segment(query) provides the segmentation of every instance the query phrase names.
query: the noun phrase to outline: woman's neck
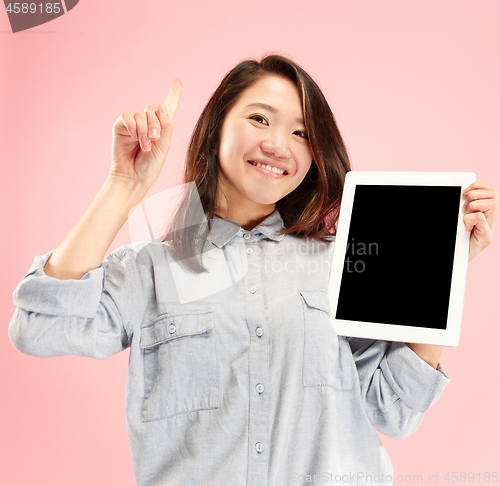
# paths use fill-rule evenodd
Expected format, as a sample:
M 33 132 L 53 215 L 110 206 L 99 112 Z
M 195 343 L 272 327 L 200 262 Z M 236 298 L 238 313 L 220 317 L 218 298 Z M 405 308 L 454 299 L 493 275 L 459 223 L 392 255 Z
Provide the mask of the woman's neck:
M 223 219 L 231 220 L 237 222 L 244 230 L 250 230 L 266 219 L 275 209 L 276 204 L 262 205 L 248 205 L 236 204 L 228 205 L 227 203 L 217 205 L 215 211 L 215 215 Z

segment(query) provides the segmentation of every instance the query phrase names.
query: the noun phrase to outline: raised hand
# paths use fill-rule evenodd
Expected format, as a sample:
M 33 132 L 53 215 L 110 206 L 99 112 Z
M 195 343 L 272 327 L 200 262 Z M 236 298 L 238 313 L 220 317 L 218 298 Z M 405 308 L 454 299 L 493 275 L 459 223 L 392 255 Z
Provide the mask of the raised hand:
M 121 184 L 133 186 L 138 184 L 148 189 L 159 176 L 170 147 L 173 128 L 173 118 L 180 98 L 182 87 L 180 79 L 174 79 L 168 96 L 164 104 L 156 105 L 151 103 L 147 105 L 144 111 L 137 111 L 134 116 L 128 111 L 124 111 L 113 125 L 112 164 L 109 177 Z
M 498 192 L 494 187 L 480 182 L 474 182 L 462 191 L 466 199 L 464 206 L 465 214 L 463 219 L 466 230 L 471 232 L 470 238 L 469 255 L 469 262 L 475 257 L 492 242 L 495 229 L 498 200 Z

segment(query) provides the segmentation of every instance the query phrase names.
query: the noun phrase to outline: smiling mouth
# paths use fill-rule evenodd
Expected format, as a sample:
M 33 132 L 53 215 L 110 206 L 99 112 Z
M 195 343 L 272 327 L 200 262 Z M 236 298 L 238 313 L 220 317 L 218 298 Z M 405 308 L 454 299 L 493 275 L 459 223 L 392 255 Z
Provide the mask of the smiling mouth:
M 251 160 L 247 162 L 257 167 L 267 171 L 280 175 L 286 175 L 289 173 L 285 170 L 281 169 L 277 167 L 273 167 L 269 165 L 265 164 L 261 164 L 260 162 L 255 162 Z

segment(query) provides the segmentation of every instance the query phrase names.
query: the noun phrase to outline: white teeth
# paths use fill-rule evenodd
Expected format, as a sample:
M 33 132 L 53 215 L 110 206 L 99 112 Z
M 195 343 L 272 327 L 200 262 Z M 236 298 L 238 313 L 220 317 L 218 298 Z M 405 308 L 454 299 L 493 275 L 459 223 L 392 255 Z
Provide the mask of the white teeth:
M 257 167 L 265 169 L 281 175 L 284 173 L 284 170 L 280 169 L 276 167 L 272 167 L 268 165 L 266 165 L 262 164 L 258 162 L 253 164 L 257 166 Z

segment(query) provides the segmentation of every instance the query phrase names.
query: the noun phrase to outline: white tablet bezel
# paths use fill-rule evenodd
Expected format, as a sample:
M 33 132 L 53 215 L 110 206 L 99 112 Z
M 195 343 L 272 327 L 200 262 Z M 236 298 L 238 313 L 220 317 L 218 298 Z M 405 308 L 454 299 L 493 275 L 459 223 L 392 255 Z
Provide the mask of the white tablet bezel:
M 461 186 L 462 190 L 476 180 L 476 175 L 472 173 L 444 172 L 375 172 L 351 171 L 346 176 L 341 205 L 330 277 L 329 294 L 331 306 L 331 316 L 335 331 L 340 335 L 371 339 L 450 346 L 457 346 L 459 342 L 467 272 L 470 233 L 466 231 L 463 219 L 465 213 L 463 208 L 464 196 L 460 198 L 457 222 L 457 230 L 447 325 L 445 330 L 345 320 L 335 319 L 339 295 L 352 211 L 355 189 L 357 185 Z M 423 225 L 422 221 L 416 221 L 415 225 Z

